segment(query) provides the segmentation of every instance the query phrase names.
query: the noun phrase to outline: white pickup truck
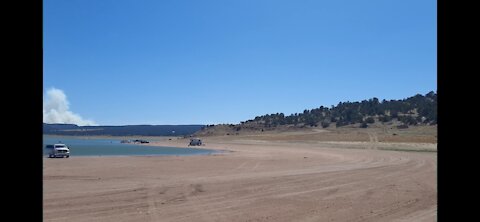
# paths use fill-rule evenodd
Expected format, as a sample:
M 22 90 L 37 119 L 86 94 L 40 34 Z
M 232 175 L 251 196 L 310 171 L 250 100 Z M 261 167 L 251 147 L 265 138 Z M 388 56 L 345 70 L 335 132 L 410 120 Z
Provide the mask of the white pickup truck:
M 54 144 L 52 145 L 46 145 L 46 149 L 49 149 L 49 153 L 48 153 L 50 158 L 54 158 L 59 157 L 63 158 L 64 157 L 69 158 L 70 152 L 69 148 L 64 144 Z

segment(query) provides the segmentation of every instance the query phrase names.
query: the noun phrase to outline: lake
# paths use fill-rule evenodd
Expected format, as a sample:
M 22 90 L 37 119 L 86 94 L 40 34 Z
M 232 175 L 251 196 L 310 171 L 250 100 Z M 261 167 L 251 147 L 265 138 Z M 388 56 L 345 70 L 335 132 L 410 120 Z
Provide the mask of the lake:
M 163 155 L 161 156 L 170 155 L 206 155 L 214 153 L 218 153 L 218 151 L 201 148 L 202 149 L 194 148 L 179 148 L 173 147 L 151 146 L 141 145 L 130 143 L 120 143 L 121 139 L 108 139 L 90 138 L 49 136 L 45 135 L 43 137 L 43 152 L 45 156 L 48 156 L 48 150 L 44 147 L 48 144 L 61 143 L 65 144 L 70 148 L 70 157 L 81 156 L 150 156 Z

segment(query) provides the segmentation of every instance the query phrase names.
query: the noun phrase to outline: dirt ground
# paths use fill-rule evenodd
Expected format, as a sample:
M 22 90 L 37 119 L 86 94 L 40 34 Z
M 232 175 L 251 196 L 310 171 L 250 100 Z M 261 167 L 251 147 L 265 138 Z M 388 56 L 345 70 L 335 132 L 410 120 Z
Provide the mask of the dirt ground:
M 328 141 L 319 139 L 322 131 L 306 133 L 294 133 L 240 136 L 219 136 L 202 138 L 205 144 L 202 148 L 225 150 L 223 153 L 201 156 L 143 157 L 71 157 L 67 159 L 44 159 L 44 183 L 43 188 L 44 204 L 44 221 L 437 221 L 437 162 L 436 143 L 403 142 L 399 143 L 381 142 L 375 132 L 368 132 L 366 141 Z M 148 145 L 187 147 L 188 139 L 163 138 Z

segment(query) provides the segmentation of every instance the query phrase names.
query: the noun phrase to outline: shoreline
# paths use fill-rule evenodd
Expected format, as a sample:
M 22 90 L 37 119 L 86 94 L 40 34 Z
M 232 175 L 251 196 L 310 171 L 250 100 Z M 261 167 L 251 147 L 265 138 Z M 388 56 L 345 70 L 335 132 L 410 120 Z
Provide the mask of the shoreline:
M 211 155 L 224 154 L 230 151 L 223 149 L 211 148 L 207 146 L 189 146 L 181 143 L 167 144 L 158 141 L 153 141 L 149 143 L 120 143 L 120 138 L 107 138 L 110 139 L 115 140 L 111 147 L 108 147 L 108 151 L 102 151 L 102 149 L 98 149 L 98 151 L 89 151 L 85 153 L 79 150 L 77 155 L 72 153 L 70 157 L 95 157 L 99 158 L 104 157 L 123 157 L 134 156 L 139 157 L 143 156 L 147 157 L 166 156 L 184 156 L 207 155 Z M 68 146 L 75 147 L 75 146 L 71 140 L 71 145 L 67 139 L 79 139 L 76 137 L 56 137 Z M 91 139 L 92 141 L 100 138 L 80 138 L 87 140 Z M 95 145 L 90 145 L 88 150 L 95 149 Z M 42 157 L 48 157 L 48 153 L 44 153 Z M 119 147 L 120 152 L 113 150 Z M 161 140 L 168 141 L 165 137 Z M 128 150 L 124 150 L 125 147 L 128 147 Z M 138 147 L 139 151 L 135 151 Z
M 43 207 L 44 221 L 66 220 L 71 221 L 182 221 L 330 221 L 350 221 L 362 218 L 374 221 L 413 220 L 420 218 L 433 221 L 437 215 L 437 152 L 394 152 L 375 149 L 374 143 L 319 143 L 254 140 L 247 138 L 205 137 L 203 141 L 208 149 L 230 151 L 222 154 L 178 156 L 155 156 L 91 157 L 55 159 L 46 158 L 43 162 Z M 188 139 L 164 140 L 142 145 L 153 146 L 186 147 Z M 418 149 L 427 145 L 418 144 Z M 361 149 L 351 148 L 359 145 Z

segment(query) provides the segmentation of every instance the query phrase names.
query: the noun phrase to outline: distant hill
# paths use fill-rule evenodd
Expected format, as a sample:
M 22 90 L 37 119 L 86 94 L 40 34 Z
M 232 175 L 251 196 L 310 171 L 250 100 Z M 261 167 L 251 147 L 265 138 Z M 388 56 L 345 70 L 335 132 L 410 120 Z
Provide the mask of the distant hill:
M 283 128 L 296 129 L 294 128 L 317 127 L 323 128 L 332 127 L 354 126 L 361 128 L 367 128 L 371 125 L 377 123 L 390 124 L 394 121 L 398 128 L 407 128 L 412 125 L 437 125 L 437 94 L 432 91 L 424 95 L 419 94 L 405 99 L 397 100 L 388 100 L 379 101 L 377 97 L 357 102 L 341 102 L 337 105 L 329 108 L 322 106 L 307 111 L 307 109 L 300 113 L 295 113 L 287 116 L 282 113 L 269 114 L 255 117 L 254 119 L 249 120 L 236 124 L 208 125 L 202 128 L 196 135 L 208 135 L 225 134 L 230 135 L 245 131 L 253 132 L 257 131 L 272 130 Z
M 72 124 L 51 124 L 43 123 L 43 134 L 56 135 L 83 136 L 102 136 L 106 135 L 115 136 L 183 136 L 192 134 L 197 131 L 201 129 L 205 125 L 138 125 L 116 126 L 79 126 Z

